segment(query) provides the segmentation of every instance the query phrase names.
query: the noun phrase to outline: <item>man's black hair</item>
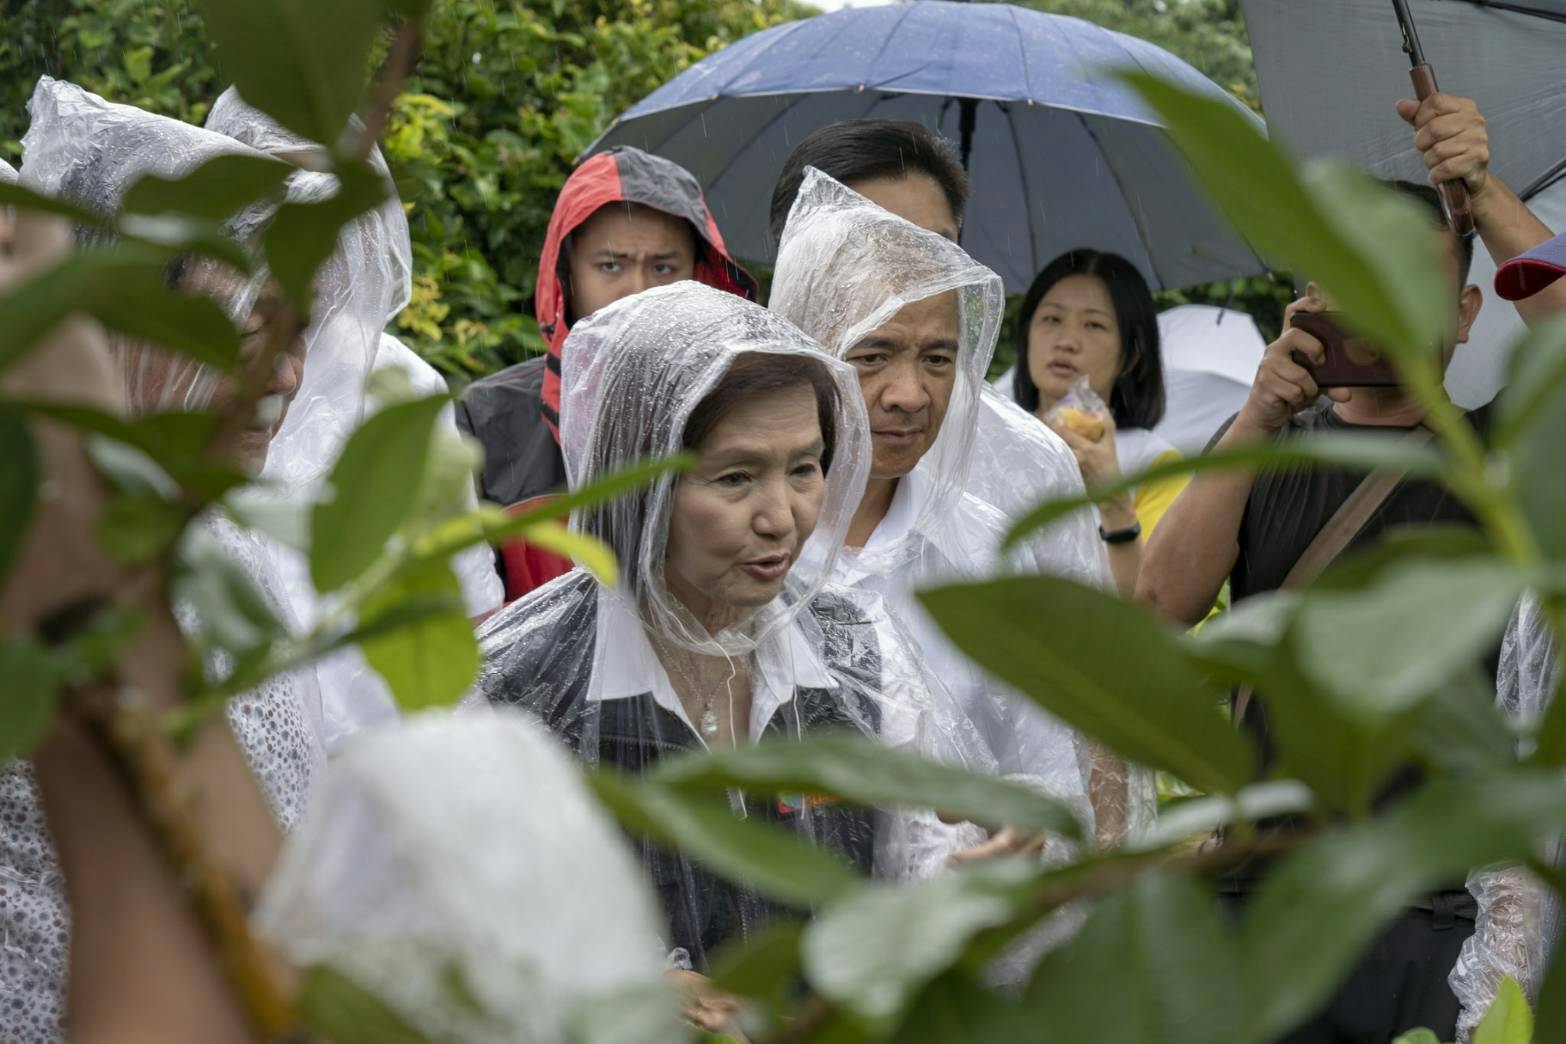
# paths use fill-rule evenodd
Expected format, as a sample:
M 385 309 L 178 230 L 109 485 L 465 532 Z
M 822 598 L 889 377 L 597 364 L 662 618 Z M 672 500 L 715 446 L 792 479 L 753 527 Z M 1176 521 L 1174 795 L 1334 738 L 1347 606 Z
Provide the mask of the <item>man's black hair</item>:
M 1115 254 L 1085 248 L 1072 250 L 1056 258 L 1038 274 L 1023 299 L 1016 326 L 1016 368 L 1013 380 L 1014 400 L 1029 413 L 1037 412 L 1041 395 L 1029 369 L 1029 334 L 1034 314 L 1049 290 L 1062 280 L 1073 275 L 1089 275 L 1101 280 L 1107 289 L 1121 336 L 1120 371 L 1112 388 L 1109 406 L 1117 427 L 1125 429 L 1153 429 L 1165 415 L 1166 397 L 1156 305 L 1145 279 L 1131 262 Z
M 953 144 L 916 122 L 883 120 L 849 120 L 828 125 L 807 135 L 787 158 L 772 195 L 769 224 L 774 240 L 780 239 L 791 208 L 801 186 L 806 168 L 813 166 L 845 185 L 884 177 L 901 178 L 911 173 L 923 173 L 937 182 L 960 226 L 969 190 L 968 178 Z
M 1451 231 L 1439 192 L 1429 184 L 1421 184 L 1404 180 L 1388 179 L 1384 183 L 1397 192 L 1424 205 L 1433 215 L 1437 227 Z M 1474 249 L 1474 235 L 1458 236 L 1453 232 L 1457 242 L 1459 267 L 1458 284 L 1460 289 L 1468 283 Z

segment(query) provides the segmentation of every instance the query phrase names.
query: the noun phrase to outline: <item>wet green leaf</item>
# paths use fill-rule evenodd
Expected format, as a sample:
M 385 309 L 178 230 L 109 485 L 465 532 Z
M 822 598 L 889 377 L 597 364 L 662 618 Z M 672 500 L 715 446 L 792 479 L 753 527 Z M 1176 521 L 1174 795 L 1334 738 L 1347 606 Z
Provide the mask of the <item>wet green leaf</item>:
M 415 507 L 430 446 L 433 423 L 447 397 L 435 396 L 386 408 L 367 419 L 349 439 L 331 473 L 326 499 L 317 504 L 312 514 L 310 563 L 312 579 L 321 592 L 332 591 L 358 576 L 379 557 L 388 540 L 398 531 Z
M 343 974 L 325 965 L 316 965 L 304 970 L 296 1008 L 305 1027 L 318 1034 L 331 1044 L 434 1044 L 412 1027 L 387 1004 Z
M 6 679 L 0 695 L 0 765 L 14 758 L 26 758 L 44 738 L 53 720 L 59 697 L 60 673 L 46 651 L 28 638 L 0 638 L 0 678 Z
M 782 902 L 806 906 L 826 903 L 861 885 L 861 879 L 849 865 L 836 856 L 781 828 L 736 815 L 726 801 L 682 793 L 650 783 L 629 781 L 607 770 L 587 774 L 588 782 L 600 800 L 626 829 L 678 847 L 682 853 L 718 874 Z
M 723 790 L 729 786 L 775 793 L 819 793 L 869 806 L 936 808 L 996 829 L 1003 826 L 1079 839 L 1083 830 L 1069 809 L 1027 787 L 930 761 L 892 749 L 876 741 L 851 735 L 826 733 L 796 741 L 774 742 L 697 753 L 662 763 L 652 777 L 657 782 L 685 789 Z
M 363 96 L 369 77 L 370 52 L 381 13 L 379 0 L 335 0 L 327 5 L 303 0 L 198 0 L 207 28 L 217 48 L 217 63 L 238 88 L 245 101 L 310 140 L 334 147 Z
M 1232 792 L 1250 782 L 1254 761 L 1250 748 L 1216 711 L 1222 692 L 1166 629 L 1144 611 L 1114 595 L 1056 578 L 1027 576 L 922 591 L 921 601 L 958 647 L 988 671 L 1035 700 L 1052 714 L 1135 762 L 1168 771 L 1200 789 Z
M 307 315 L 313 301 L 313 290 L 319 268 L 336 249 L 341 227 L 384 201 L 387 189 L 380 176 L 362 162 L 339 166 L 336 171 L 340 183 L 337 193 L 328 199 L 314 202 L 289 202 L 282 206 L 264 233 L 263 246 L 269 271 L 296 307 Z M 361 0 L 344 0 L 350 5 Z
M 124 213 L 154 214 L 177 214 L 212 222 L 221 222 L 246 206 L 278 193 L 292 168 L 282 161 L 258 155 L 226 154 L 214 157 L 179 177 L 168 178 L 155 174 L 145 174 L 129 187 L 121 207 Z
M 0 587 L 9 574 L 28 537 L 36 508 L 39 484 L 42 480 L 35 444 L 22 416 L 16 409 L 0 408 L 0 458 L 6 462 L 0 469 Z
M 1509 975 L 1502 978 L 1493 1001 L 1473 1033 L 1472 1044 L 1532 1044 L 1534 1025 L 1533 1014 L 1515 979 Z
M 360 647 L 366 660 L 385 681 L 400 708 L 410 711 L 453 704 L 471 688 L 480 663 L 477 639 L 463 606 L 461 588 L 449 565 L 432 562 L 374 593 L 359 609 L 364 626 L 373 629 L 385 614 L 397 613 L 406 603 L 444 597 L 451 607 L 443 613 L 418 615 L 372 637 L 362 639 Z

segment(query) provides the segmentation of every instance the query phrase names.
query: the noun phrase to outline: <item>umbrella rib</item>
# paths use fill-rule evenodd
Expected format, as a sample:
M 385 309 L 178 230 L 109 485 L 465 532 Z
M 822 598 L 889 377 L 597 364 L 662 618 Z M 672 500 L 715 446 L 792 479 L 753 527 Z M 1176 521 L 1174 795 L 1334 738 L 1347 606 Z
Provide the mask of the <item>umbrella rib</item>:
M 1125 185 L 1101 140 L 1082 114 L 1078 114 L 1077 117 L 1085 132 L 1095 144 L 1114 180 L 1120 195 L 1125 202 L 1137 232 L 1140 246 L 1147 259 L 1149 268 L 1158 286 L 1165 286 L 1165 281 L 1150 242 L 1149 232 L 1145 226 L 1138 209 L 1128 195 Z
M 1031 225 L 1033 214 L 1033 202 L 1020 141 L 1019 129 L 1014 111 L 1009 107 L 1004 107 L 1007 121 L 1011 131 L 1013 148 L 1017 158 L 1019 175 L 1021 181 L 1024 204 L 1024 212 L 1027 217 L 1029 232 L 1027 237 L 1030 266 L 1028 270 L 1030 283 L 1041 269 L 1037 243 L 1031 231 Z
M 1025 88 L 1028 93 L 1028 103 L 1032 105 L 1032 86 L 1030 65 L 1027 50 L 1023 43 L 1023 29 L 1017 17 L 1017 10 L 1014 6 L 1007 4 L 1005 6 L 1014 25 L 1021 59 Z
M 886 52 L 892 40 L 915 8 L 914 4 L 905 4 L 901 13 L 885 38 L 874 59 L 866 68 L 872 70 L 878 66 L 881 59 Z M 861 84 L 861 89 L 866 85 Z
M 1552 12 L 1519 3 L 1507 2 L 1503 0 L 1468 0 L 1476 6 L 1493 8 L 1499 10 L 1522 14 L 1558 22 L 1566 23 L 1566 14 Z

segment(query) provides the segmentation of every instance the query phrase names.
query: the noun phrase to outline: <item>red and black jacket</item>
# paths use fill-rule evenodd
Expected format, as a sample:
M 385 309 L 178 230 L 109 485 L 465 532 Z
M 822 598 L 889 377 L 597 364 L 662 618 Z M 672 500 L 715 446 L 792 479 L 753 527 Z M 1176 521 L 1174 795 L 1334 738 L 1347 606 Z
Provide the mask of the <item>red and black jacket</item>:
M 569 280 L 563 243 L 601 207 L 617 203 L 640 204 L 686 220 L 697 233 L 701 247 L 694 274 L 698 281 L 755 301 L 757 282 L 730 257 L 694 176 L 675 163 L 626 145 L 590 157 L 575 170 L 559 194 L 546 235 L 534 298 L 535 314 L 549 352 L 469 384 L 457 406 L 458 425 L 481 443 L 485 457 L 479 492 L 484 500 L 521 510 L 562 489 L 566 478 L 559 442 L 561 353 L 569 330 Z M 569 560 L 518 542 L 501 549 L 498 562 L 509 602 L 572 568 Z

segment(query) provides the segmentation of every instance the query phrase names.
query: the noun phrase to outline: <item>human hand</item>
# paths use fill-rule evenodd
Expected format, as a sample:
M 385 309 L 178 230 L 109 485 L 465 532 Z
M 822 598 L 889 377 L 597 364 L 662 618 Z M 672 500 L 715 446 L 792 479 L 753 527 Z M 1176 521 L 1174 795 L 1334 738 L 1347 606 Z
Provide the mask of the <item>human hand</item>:
M 954 866 L 1013 855 L 1036 855 L 1042 851 L 1048 838 L 1042 834 L 1027 834 L 1010 827 L 1005 827 L 991 836 L 988 840 L 976 846 L 955 852 L 948 857 L 948 863 Z
M 724 1034 L 744 1044 L 749 1043 L 738 1027 L 736 1021 L 741 1006 L 739 998 L 718 989 L 710 978 L 690 970 L 670 970 L 665 973 L 665 981 L 679 993 L 682 1016 L 707 1032 Z
M 1414 144 L 1430 171 L 1430 180 L 1434 184 L 1461 180 L 1472 198 L 1478 197 L 1487 187 L 1490 155 L 1486 122 L 1473 99 L 1438 93 L 1418 102 L 1406 99 L 1397 103 L 1397 114 L 1415 129 Z
M 1234 424 L 1269 436 L 1282 429 L 1293 414 L 1309 406 L 1322 392 L 1307 368 L 1294 359 L 1294 354 L 1299 353 L 1312 364 L 1319 365 L 1325 361 L 1325 347 L 1318 339 L 1291 325 L 1293 315 L 1299 312 L 1323 312 L 1327 306 L 1318 295 L 1311 293 L 1292 302 L 1285 310 L 1285 327 L 1282 334 L 1265 351 L 1247 399 Z M 1331 388 L 1324 393 L 1335 401 L 1347 401 L 1348 389 Z

